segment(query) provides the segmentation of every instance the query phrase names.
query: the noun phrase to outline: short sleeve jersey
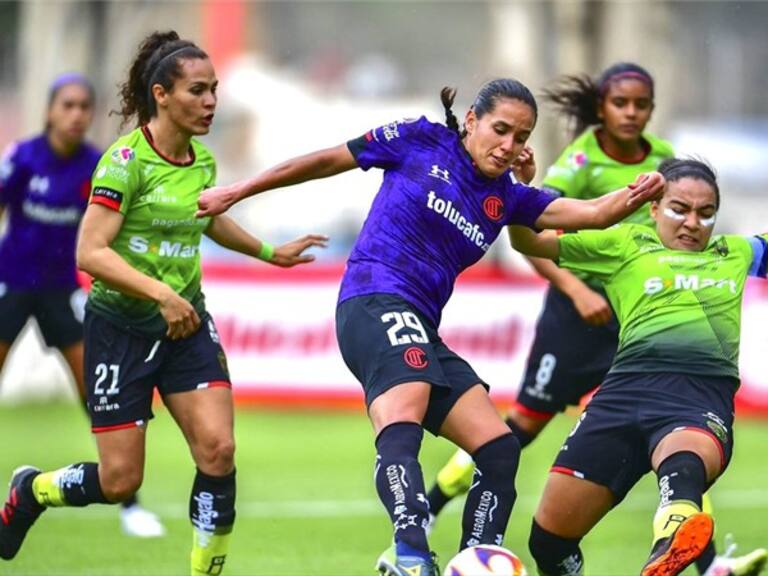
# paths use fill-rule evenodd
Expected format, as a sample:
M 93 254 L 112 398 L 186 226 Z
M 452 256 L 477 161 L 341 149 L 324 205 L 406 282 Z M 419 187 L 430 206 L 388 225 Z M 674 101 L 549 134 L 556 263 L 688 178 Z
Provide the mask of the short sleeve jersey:
M 102 156 L 94 173 L 90 202 L 118 211 L 124 216 L 124 222 L 110 246 L 133 268 L 165 283 L 190 302 L 202 307 L 200 258 L 199 249 L 202 234 L 210 222 L 210 218 L 194 218 L 200 193 L 215 183 L 216 167 L 211 153 L 198 141 L 192 139 L 189 163 L 179 163 L 166 158 L 154 147 L 150 132 L 145 128 L 138 128 L 116 141 Z M 97 279 L 87 302 L 90 309 L 149 334 L 163 333 L 165 326 L 156 303 L 126 295 Z
M 674 156 L 674 150 L 668 142 L 649 134 L 642 134 L 647 147 L 647 153 L 642 161 L 630 164 L 621 162 L 607 155 L 600 145 L 594 129 L 588 129 L 567 146 L 556 161 L 548 170 L 542 184 L 546 188 L 556 190 L 565 197 L 587 200 L 597 198 L 621 188 L 634 181 L 639 174 L 655 170 L 663 160 Z M 645 204 L 623 221 L 655 227 L 650 215 L 649 205 Z M 576 275 L 591 284 L 596 284 L 595 279 L 583 274 Z
M 86 207 L 90 188 L 91 175 L 102 152 L 88 144 L 82 144 L 74 155 L 67 157 L 58 157 L 50 146 L 46 134 L 11 145 L 0 159 L 0 202 L 8 213 L 8 230 L 0 242 L 0 283 L 18 291 L 53 290 L 72 290 L 78 286 L 75 261 L 75 247 L 78 226 Z
M 654 230 L 642 225 L 622 224 L 606 230 L 586 231 L 560 236 L 560 266 L 594 275 L 602 281 L 621 326 L 619 346 L 611 372 L 666 372 L 717 375 L 738 378 L 738 360 L 742 295 L 748 274 L 765 276 L 766 260 L 766 236 L 749 238 L 732 235 L 714 236 L 705 250 L 698 252 L 672 250 L 664 247 Z
M 509 171 L 494 179 L 486 177 L 476 168 L 456 132 L 422 117 L 418 120 L 393 122 L 375 129 L 347 145 L 363 171 L 375 167 L 384 169 L 383 181 L 352 251 L 342 283 L 339 301 L 366 294 L 386 293 L 399 295 L 428 317 L 435 326 L 439 325 L 442 310 L 450 296 L 458 274 L 481 258 L 506 225 L 515 224 L 531 227 L 553 198 L 550 194 L 516 182 Z

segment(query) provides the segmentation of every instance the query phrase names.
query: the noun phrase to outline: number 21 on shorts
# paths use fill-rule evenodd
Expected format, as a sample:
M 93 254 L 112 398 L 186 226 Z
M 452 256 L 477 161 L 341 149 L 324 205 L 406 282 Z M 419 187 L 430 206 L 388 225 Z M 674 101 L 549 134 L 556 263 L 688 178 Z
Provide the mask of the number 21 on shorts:
M 115 364 L 100 363 L 96 366 L 95 373 L 97 379 L 94 388 L 95 395 L 114 395 L 119 393 L 119 365 Z M 108 384 L 107 388 L 103 387 Z
M 384 313 L 381 317 L 381 321 L 386 324 L 394 321 L 394 323 L 387 331 L 387 335 L 392 346 L 404 345 L 413 343 L 424 344 L 428 343 L 428 337 L 424 328 L 418 317 L 413 312 L 401 312 L 394 311 Z M 411 328 L 412 333 L 401 333 Z

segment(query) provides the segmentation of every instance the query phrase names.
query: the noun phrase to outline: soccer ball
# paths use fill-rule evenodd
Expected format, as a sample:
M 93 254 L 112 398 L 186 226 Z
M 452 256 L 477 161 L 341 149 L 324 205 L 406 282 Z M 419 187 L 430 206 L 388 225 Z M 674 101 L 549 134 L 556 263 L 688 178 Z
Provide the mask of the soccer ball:
M 452 559 L 446 567 L 445 576 L 527 576 L 527 572 L 520 559 L 510 551 L 498 546 L 490 545 L 478 545 L 463 550 Z

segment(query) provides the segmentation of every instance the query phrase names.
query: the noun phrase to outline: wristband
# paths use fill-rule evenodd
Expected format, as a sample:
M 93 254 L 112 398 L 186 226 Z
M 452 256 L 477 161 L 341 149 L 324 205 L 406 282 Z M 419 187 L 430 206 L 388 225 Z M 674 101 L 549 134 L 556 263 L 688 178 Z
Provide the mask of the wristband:
M 262 241 L 260 250 L 257 258 L 266 262 L 269 262 L 273 259 L 275 251 L 274 246 L 269 243 L 265 241 Z

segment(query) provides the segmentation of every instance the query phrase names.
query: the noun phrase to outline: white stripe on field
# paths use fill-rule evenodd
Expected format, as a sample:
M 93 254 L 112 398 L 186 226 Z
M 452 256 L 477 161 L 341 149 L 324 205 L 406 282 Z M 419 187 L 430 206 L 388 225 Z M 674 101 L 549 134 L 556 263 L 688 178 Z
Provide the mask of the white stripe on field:
M 379 500 L 340 500 L 276 501 L 260 501 L 238 502 L 236 506 L 238 517 L 257 518 L 323 518 L 376 516 L 385 513 Z M 720 509 L 768 509 L 768 492 L 756 490 L 714 490 L 712 497 L 715 513 Z M 54 517 L 71 516 L 99 518 L 115 516 L 116 511 L 110 506 L 95 506 L 87 508 L 63 508 L 47 516 L 46 520 Z M 172 519 L 179 519 L 188 517 L 188 504 L 176 502 L 150 505 L 151 510 L 163 518 Z M 655 510 L 655 502 L 638 499 L 633 499 L 620 504 L 617 511 Z M 533 512 L 538 502 L 537 498 L 528 496 L 518 498 L 514 511 Z M 447 514 L 459 514 L 462 506 L 452 506 L 446 509 Z

